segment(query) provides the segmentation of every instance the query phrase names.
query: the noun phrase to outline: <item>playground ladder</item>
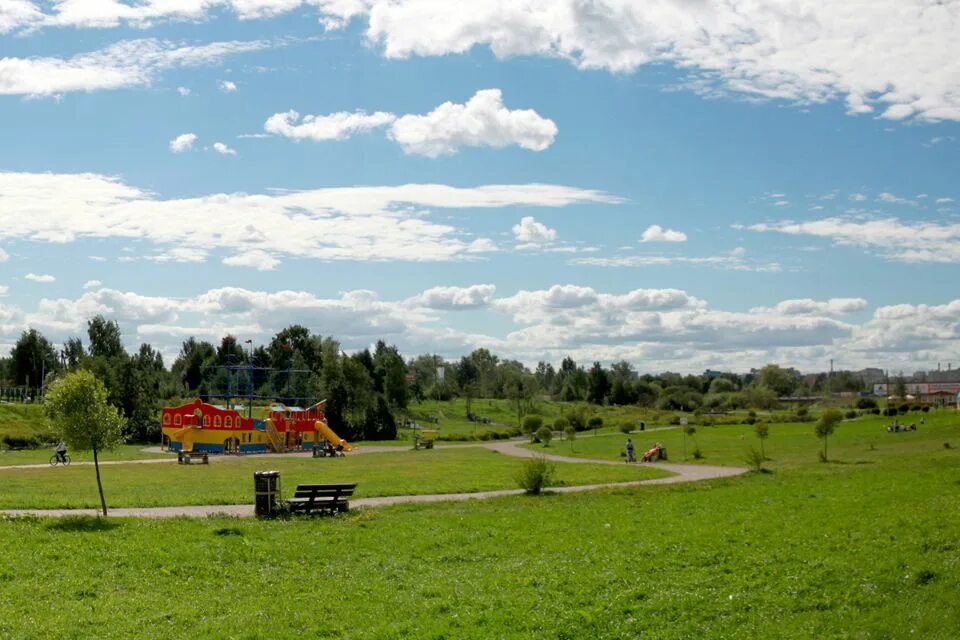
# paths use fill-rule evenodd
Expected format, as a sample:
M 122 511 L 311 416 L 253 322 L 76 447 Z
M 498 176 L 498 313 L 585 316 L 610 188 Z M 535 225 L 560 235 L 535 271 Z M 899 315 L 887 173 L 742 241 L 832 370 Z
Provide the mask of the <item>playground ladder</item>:
M 271 419 L 266 422 L 266 431 L 270 440 L 270 443 L 275 452 L 284 452 L 286 449 L 284 441 L 280 436 Z

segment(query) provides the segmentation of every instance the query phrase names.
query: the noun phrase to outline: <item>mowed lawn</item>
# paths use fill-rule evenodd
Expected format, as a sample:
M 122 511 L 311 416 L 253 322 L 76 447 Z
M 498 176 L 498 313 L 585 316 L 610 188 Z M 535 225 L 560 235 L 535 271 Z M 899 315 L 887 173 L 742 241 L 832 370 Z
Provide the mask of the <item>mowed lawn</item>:
M 760 443 L 752 425 L 721 425 L 698 428 L 694 436 L 686 436 L 686 458 L 684 458 L 684 435 L 680 427 L 626 434 L 608 432 L 595 436 L 590 431 L 578 433 L 573 442 L 554 440 L 546 449 L 540 444 L 524 445 L 533 450 L 587 458 L 613 460 L 621 459 L 627 437 L 633 440 L 637 458 L 658 442 L 664 444 L 671 462 L 745 466 L 746 451 L 752 447 L 760 450 Z M 892 423 L 893 417 L 862 417 L 840 423 L 828 441 L 828 456 L 835 464 L 872 463 L 891 455 L 899 455 L 941 447 L 946 442 L 960 448 L 960 414 L 950 409 L 925 414 L 925 423 L 914 432 L 887 433 L 886 425 Z M 823 442 L 814 435 L 814 422 L 769 424 L 769 435 L 763 445 L 768 461 L 765 465 L 773 469 L 784 469 L 818 462 L 818 452 L 823 451 Z M 920 413 L 898 418 L 902 421 L 919 423 Z M 698 446 L 703 457 L 699 459 L 694 458 L 693 451 Z
M 9 542 L 0 548 L 0 638 L 317 638 L 737 638 L 915 638 L 951 640 L 960 636 L 960 507 L 960 451 L 938 445 L 915 448 L 903 439 L 888 445 L 901 451 L 865 464 L 809 464 L 703 483 L 540 497 L 512 497 L 480 502 L 412 505 L 356 511 L 344 517 L 266 521 L 217 518 L 157 520 L 0 518 L 0 536 Z M 407 483 L 400 468 L 392 467 L 396 485 Z M 212 467 L 183 469 L 184 473 L 221 472 Z M 465 476 L 469 468 L 454 464 L 446 471 Z
M 482 491 L 518 487 L 514 477 L 521 465 L 520 459 L 477 447 L 349 455 L 345 458 L 231 457 L 213 461 L 208 465 L 178 465 L 175 461 L 155 464 L 102 465 L 101 472 L 108 506 L 121 507 L 253 503 L 253 473 L 258 470 L 279 470 L 285 495 L 290 495 L 297 483 L 358 482 L 357 497 Z M 74 466 L 64 468 L 0 469 L 0 508 L 68 508 L 95 507 L 99 504 L 93 466 Z M 615 466 L 559 463 L 556 467 L 556 483 L 568 485 L 628 481 L 669 475 L 657 470 Z

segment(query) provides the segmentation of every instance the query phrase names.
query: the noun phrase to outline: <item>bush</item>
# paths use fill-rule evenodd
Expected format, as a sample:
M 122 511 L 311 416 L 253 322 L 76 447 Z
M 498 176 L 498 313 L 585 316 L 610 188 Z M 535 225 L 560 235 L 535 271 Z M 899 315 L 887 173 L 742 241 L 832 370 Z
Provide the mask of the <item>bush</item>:
M 626 434 L 630 434 L 633 430 L 633 424 L 629 422 L 624 422 L 619 425 L 619 429 L 621 433 Z
M 757 419 L 754 417 L 746 417 L 742 422 L 742 424 L 752 425 L 756 423 Z
M 858 415 L 857 411 L 851 409 L 847 411 L 844 415 L 845 419 L 853 419 L 858 417 Z
M 924 413 L 928 413 L 930 409 L 930 407 L 928 406 L 923 406 L 921 410 Z
M 910 410 L 912 412 L 920 412 L 922 409 L 921 405 L 911 405 Z
M 701 459 L 704 457 L 702 452 L 699 447 L 700 446 L 696 446 L 693 451 L 692 454 L 695 459 Z
M 42 447 L 42 442 L 35 437 L 31 436 L 14 436 L 6 435 L 1 439 L 5 447 L 11 450 L 35 449 Z
M 549 486 L 555 470 L 554 464 L 549 463 L 544 457 L 539 457 L 530 458 L 523 460 L 520 470 L 516 474 L 515 479 L 527 495 L 539 495 L 545 487 Z
M 558 417 L 554 422 L 553 426 L 554 430 L 565 432 L 569 426 L 573 426 L 566 418 L 562 417 Z
M 588 420 L 587 424 L 590 429 L 596 430 L 603 427 L 604 422 L 602 418 L 598 416 L 593 416 Z
M 522 431 L 526 434 L 535 434 L 543 425 L 543 420 L 541 416 L 535 415 L 528 415 L 523 418 L 522 423 Z
M 538 441 L 542 442 L 545 446 L 549 446 L 549 444 L 552 439 L 553 433 L 550 427 L 542 426 L 537 430 L 536 434 Z
M 904 414 L 908 412 L 910 408 L 908 404 L 904 403 L 897 407 L 897 410 L 899 414 Z
M 877 408 L 877 403 L 875 399 L 867 397 L 863 397 L 858 399 L 856 405 L 857 409 L 867 410 L 871 410 Z
M 499 435 L 494 432 L 487 430 L 482 430 L 477 433 L 477 438 L 482 441 L 489 441 L 496 438 Z
M 808 415 L 809 411 L 807 407 L 804 406 L 797 409 L 796 415 L 801 418 L 803 418 Z
M 567 440 L 571 443 L 571 448 L 576 435 L 576 430 L 571 426 L 567 426 L 563 432 Z
M 880 415 L 881 411 L 880 409 L 875 407 L 875 408 L 870 409 L 869 412 L 874 415 Z M 924 409 L 927 410 L 927 408 Z
M 883 410 L 883 415 L 886 416 L 890 417 L 898 415 L 897 414 L 897 409 L 893 407 L 887 407 L 887 408 Z
M 754 447 L 751 447 L 746 451 L 745 460 L 748 466 L 754 471 L 758 472 L 763 469 L 764 457 L 759 450 Z

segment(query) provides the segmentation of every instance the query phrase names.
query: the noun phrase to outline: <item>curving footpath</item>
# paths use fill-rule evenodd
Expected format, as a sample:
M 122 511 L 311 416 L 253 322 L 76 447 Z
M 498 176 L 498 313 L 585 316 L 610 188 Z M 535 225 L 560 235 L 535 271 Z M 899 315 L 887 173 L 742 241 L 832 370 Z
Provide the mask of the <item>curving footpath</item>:
M 616 483 L 609 483 L 549 488 L 552 493 L 570 493 L 602 489 L 625 488 L 646 485 L 676 484 L 737 476 L 747 472 L 747 468 L 665 463 L 646 463 L 645 466 L 659 469 L 675 474 L 667 477 Z M 254 508 L 252 504 L 238 505 L 207 505 L 139 508 L 111 508 L 110 516 L 153 518 L 225 516 L 232 517 L 254 517 Z M 522 489 L 509 489 L 468 493 L 432 494 L 373 497 L 350 500 L 351 506 L 357 508 L 386 506 L 400 504 L 479 500 L 524 494 Z M 516 442 L 501 441 L 479 445 L 454 445 L 454 447 L 482 447 L 506 455 L 523 458 L 540 457 L 561 463 L 585 464 L 624 465 L 622 461 L 575 458 L 552 454 L 544 454 L 518 446 Z M 95 509 L 20 509 L 16 510 L 0 510 L 0 515 L 17 516 L 25 515 L 55 517 L 74 516 L 97 516 L 100 512 Z M 125 461 L 129 464 L 164 462 L 169 460 L 146 459 L 137 461 Z M 378 449 L 396 451 L 396 447 L 381 447 Z M 33 465 L 24 465 L 18 468 L 35 468 Z M 367 449 L 369 453 L 380 452 Z M 117 460 L 114 464 L 125 463 Z M 36 465 L 41 468 L 47 465 Z

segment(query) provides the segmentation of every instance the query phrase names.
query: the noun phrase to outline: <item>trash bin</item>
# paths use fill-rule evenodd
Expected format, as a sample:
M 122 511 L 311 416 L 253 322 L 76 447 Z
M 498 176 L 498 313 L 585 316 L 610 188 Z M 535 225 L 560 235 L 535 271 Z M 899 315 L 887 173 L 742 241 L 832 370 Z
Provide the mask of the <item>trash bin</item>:
M 255 515 L 258 517 L 270 517 L 276 515 L 278 508 L 278 504 L 280 492 L 280 471 L 255 471 L 254 476 L 255 502 Z

